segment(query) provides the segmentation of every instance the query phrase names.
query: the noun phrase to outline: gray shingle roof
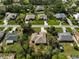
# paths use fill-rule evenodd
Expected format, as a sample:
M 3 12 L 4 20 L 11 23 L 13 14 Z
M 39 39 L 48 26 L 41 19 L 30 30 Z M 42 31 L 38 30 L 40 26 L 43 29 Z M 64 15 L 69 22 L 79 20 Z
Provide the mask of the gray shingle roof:
M 47 20 L 48 19 L 47 15 L 43 14 L 42 13 L 39 17 L 41 18 L 39 19 Z
M 38 7 L 37 5 L 35 10 L 38 11 L 44 10 L 44 6 L 40 5 L 38 5 Z
M 29 14 L 31 15 L 26 15 L 25 20 L 31 20 L 35 19 L 35 15 L 33 14 Z
M 16 33 L 8 33 L 6 36 L 6 40 L 10 40 L 17 41 L 18 35 L 17 37 Z
M 54 15 L 56 18 L 66 18 L 66 15 L 63 13 L 58 13 Z
M 14 19 L 16 18 L 18 14 L 16 13 L 11 13 L 7 12 L 5 18 L 5 20 L 9 20 Z
M 58 38 L 59 36 L 58 40 L 61 41 L 73 41 L 73 39 L 72 35 L 68 32 L 66 33 L 58 33 Z

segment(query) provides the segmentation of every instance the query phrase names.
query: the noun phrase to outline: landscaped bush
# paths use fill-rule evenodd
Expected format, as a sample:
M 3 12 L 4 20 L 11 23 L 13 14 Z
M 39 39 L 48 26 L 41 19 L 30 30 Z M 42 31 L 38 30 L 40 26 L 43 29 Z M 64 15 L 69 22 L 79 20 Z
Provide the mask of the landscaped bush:
M 74 47 L 74 49 L 79 50 L 79 48 L 75 42 Z

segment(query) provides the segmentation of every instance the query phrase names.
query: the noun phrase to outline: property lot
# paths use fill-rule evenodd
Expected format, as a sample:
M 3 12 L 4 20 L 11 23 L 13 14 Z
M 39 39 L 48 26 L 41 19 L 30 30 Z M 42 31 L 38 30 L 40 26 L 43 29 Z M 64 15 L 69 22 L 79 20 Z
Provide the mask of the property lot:
M 44 21 L 42 20 L 35 20 L 31 21 L 31 24 L 34 25 L 43 25 L 44 23 Z
M 63 53 L 68 56 L 72 56 L 70 55 L 75 56 L 79 56 L 79 51 L 75 50 L 73 44 L 74 43 L 61 43 L 64 47 L 64 52 Z
M 61 23 L 57 20 L 59 19 L 53 18 L 51 19 L 49 19 L 48 22 L 49 25 L 59 25 Z

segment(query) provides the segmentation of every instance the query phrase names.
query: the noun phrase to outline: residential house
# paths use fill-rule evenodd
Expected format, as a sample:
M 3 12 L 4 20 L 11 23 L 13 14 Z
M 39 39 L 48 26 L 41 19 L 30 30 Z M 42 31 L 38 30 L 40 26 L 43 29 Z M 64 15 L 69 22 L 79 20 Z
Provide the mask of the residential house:
M 73 14 L 74 18 L 78 21 L 79 24 L 79 13 L 75 13 L 77 14 Z
M 67 16 L 63 13 L 58 13 L 54 15 L 56 18 L 61 19 L 65 19 L 66 17 Z
M 25 20 L 26 21 L 35 20 L 35 15 L 33 14 L 28 14 L 30 15 L 26 15 Z
M 79 13 L 74 14 L 73 15 L 77 21 L 78 19 L 79 21 Z
M 35 11 L 43 11 L 44 10 L 44 6 L 42 5 L 38 5 L 37 7 L 36 5 Z
M 70 34 L 72 33 L 66 32 L 62 33 L 58 33 L 58 41 L 70 42 L 74 41 L 73 36 Z
M 15 20 L 18 15 L 17 13 L 13 13 L 7 12 L 5 16 L 5 20 Z
M 41 29 L 42 31 L 37 33 L 33 33 L 31 36 L 30 45 L 35 44 L 46 44 L 47 42 L 46 36 L 46 32 L 42 27 Z
M 43 14 L 39 14 L 38 17 L 40 20 L 48 20 L 48 19 L 47 15 Z
M 11 44 L 17 41 L 18 37 L 19 36 L 15 33 L 10 33 L 9 31 L 6 35 L 5 39 L 7 44 Z

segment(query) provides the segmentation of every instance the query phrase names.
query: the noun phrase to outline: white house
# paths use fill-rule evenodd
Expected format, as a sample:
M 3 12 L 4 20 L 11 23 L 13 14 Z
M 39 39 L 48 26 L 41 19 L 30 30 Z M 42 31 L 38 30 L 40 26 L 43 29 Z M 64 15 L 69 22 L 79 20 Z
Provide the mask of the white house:
M 79 13 L 77 13 L 73 15 L 77 21 L 78 19 L 79 21 Z

